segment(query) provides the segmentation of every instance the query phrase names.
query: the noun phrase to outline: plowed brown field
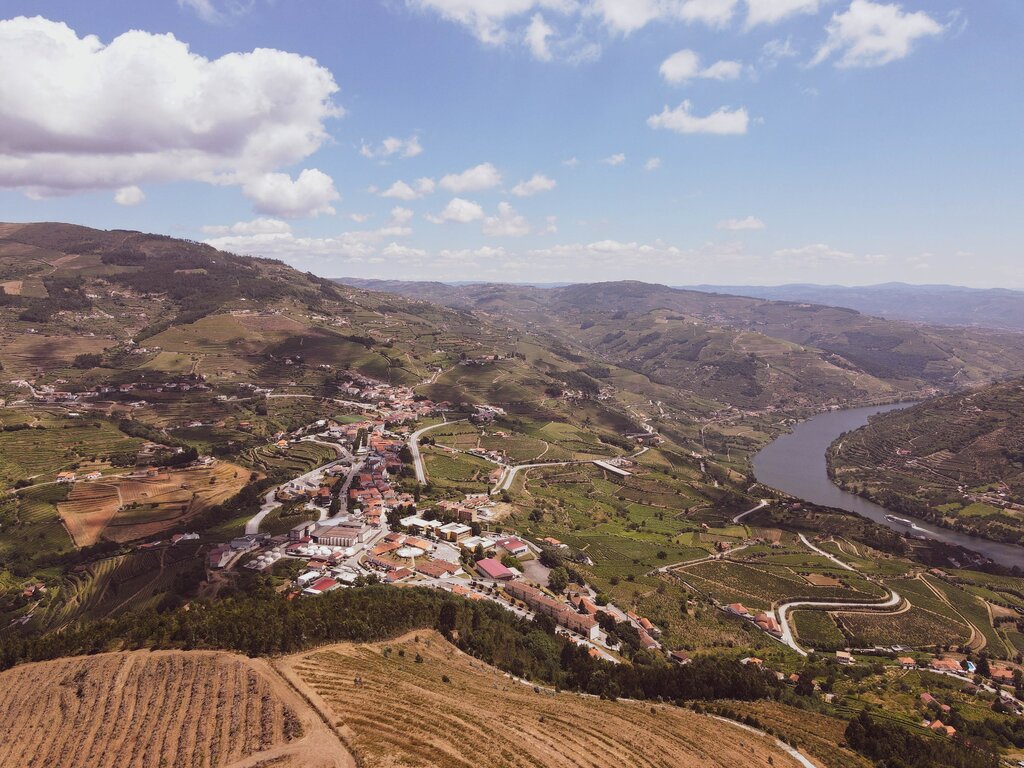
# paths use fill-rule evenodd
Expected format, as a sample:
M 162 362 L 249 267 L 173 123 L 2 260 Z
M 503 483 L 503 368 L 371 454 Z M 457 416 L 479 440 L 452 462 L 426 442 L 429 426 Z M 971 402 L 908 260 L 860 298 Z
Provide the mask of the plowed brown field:
M 388 643 L 337 645 L 279 660 L 274 666 L 330 719 L 362 766 L 369 768 L 427 767 L 436 768 L 520 768 L 540 766 L 547 768 L 688 768 L 798 766 L 797 762 L 766 738 L 673 706 L 604 701 L 569 693 L 539 692 L 465 655 L 430 631 Z
M 265 662 L 225 653 L 203 652 L 147 651 L 72 658 L 20 666 L 0 674 L 0 712 L 4 713 L 0 735 L 0 765 L 4 768 L 209 768 L 252 768 L 263 765 L 286 766 L 301 765 L 307 768 L 349 768 L 355 765 L 339 740 L 307 705 Z

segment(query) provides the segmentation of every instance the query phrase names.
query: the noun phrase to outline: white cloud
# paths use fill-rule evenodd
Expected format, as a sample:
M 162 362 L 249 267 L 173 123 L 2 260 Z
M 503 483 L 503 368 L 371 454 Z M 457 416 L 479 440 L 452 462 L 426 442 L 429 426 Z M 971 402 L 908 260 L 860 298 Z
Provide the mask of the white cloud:
M 271 218 L 261 217 L 250 221 L 238 222 L 230 226 L 214 225 L 208 225 L 201 227 L 201 232 L 207 235 L 221 237 L 229 235 L 255 235 L 286 234 L 291 232 L 291 226 L 285 221 Z
M 733 80 L 740 76 L 742 69 L 740 62 L 725 60 L 718 61 L 706 68 L 701 68 L 699 55 L 694 51 L 687 49 L 683 49 L 671 55 L 662 62 L 659 71 L 664 80 L 670 84 L 679 85 L 696 78 L 722 80 Z
M 649 171 L 653 171 L 659 169 L 662 164 L 661 158 L 657 157 L 651 157 L 646 161 L 644 166 L 645 170 Z
M 188 180 L 223 185 L 259 185 L 261 177 L 305 159 L 328 139 L 324 121 L 342 113 L 331 101 L 338 88 L 330 72 L 311 58 L 272 49 L 230 54 L 211 60 L 190 51 L 187 45 L 170 34 L 157 35 L 135 30 L 119 35 L 106 44 L 92 34 L 82 37 L 64 23 L 22 17 L 0 21 L 0 72 L 18 73 L 18 77 L 0 77 L 0 187 L 21 188 L 40 197 L 93 189 L 115 189 L 147 183 Z
M 599 16 L 604 24 L 613 31 L 623 34 L 629 34 L 653 22 L 660 21 L 674 21 L 699 22 L 715 27 L 722 27 L 731 20 L 738 0 L 591 0 L 588 12 Z
M 867 254 L 860 256 L 850 252 L 843 251 L 822 243 L 817 243 L 801 247 L 781 249 L 774 251 L 773 256 L 778 260 L 790 262 L 806 266 L 814 266 L 825 263 L 836 263 L 854 266 L 865 266 L 876 265 L 887 261 L 887 256 L 879 254 Z
M 135 206 L 141 203 L 145 200 L 145 193 L 136 185 L 119 188 L 114 195 L 114 199 L 117 204 L 124 206 Z
M 414 135 L 406 139 L 402 139 L 395 137 L 388 137 L 375 147 L 364 142 L 360 146 L 360 154 L 369 159 L 385 159 L 393 157 L 408 158 L 415 157 L 423 152 L 418 136 Z
M 424 177 L 414 181 L 415 187 L 401 180 L 396 181 L 387 189 L 379 194 L 382 197 L 410 201 L 418 199 L 430 194 L 435 190 L 436 186 L 435 182 L 431 178 Z
M 483 163 L 456 174 L 449 174 L 440 179 L 439 186 L 447 191 L 457 194 L 468 192 L 487 190 L 500 185 L 502 177 L 499 171 L 490 163 Z
M 542 61 L 548 61 L 552 60 L 552 54 L 547 40 L 554 35 L 555 31 L 544 19 L 543 14 L 537 13 L 532 18 L 530 24 L 527 28 L 524 37 L 525 43 L 535 58 Z
M 391 209 L 391 224 L 395 226 L 400 226 L 405 224 L 412 220 L 415 214 L 412 210 L 401 206 L 397 206 Z
M 764 44 L 760 58 L 760 62 L 762 66 L 769 69 L 777 66 L 780 61 L 797 57 L 799 53 L 798 49 L 794 46 L 790 37 L 784 39 L 773 39 Z
M 617 153 L 603 159 L 602 163 L 612 166 L 618 166 L 624 164 L 626 160 L 626 155 L 623 153 Z
M 272 173 L 264 174 L 243 184 L 243 192 L 254 204 L 256 212 L 289 218 L 317 216 L 321 214 L 334 214 L 335 210 L 331 203 L 340 199 L 331 177 L 316 169 L 304 169 L 295 180 L 284 173 Z
M 922 11 L 905 13 L 900 5 L 876 3 L 869 0 L 853 0 L 847 11 L 834 14 L 826 28 L 828 36 L 811 61 L 811 65 L 817 65 L 837 54 L 836 66 L 842 68 L 879 66 L 908 57 L 916 40 L 941 35 L 947 28 Z
M 820 6 L 820 0 L 746 0 L 748 10 L 745 25 L 748 29 L 761 24 L 774 24 L 790 16 L 801 14 L 817 14 Z
M 719 222 L 717 226 L 718 229 L 730 231 L 746 231 L 761 230 L 765 228 L 764 222 L 758 218 L 751 215 L 741 219 L 729 219 Z
M 678 107 L 671 109 L 666 105 L 661 114 L 650 116 L 647 121 L 648 126 L 655 129 L 665 129 L 682 134 L 746 135 L 749 123 L 749 117 L 745 107 L 733 110 L 723 106 L 709 115 L 704 117 L 692 115 L 690 101 L 683 101 Z
M 483 208 L 475 202 L 455 197 L 447 205 L 439 216 L 427 216 L 428 220 L 434 223 L 452 222 L 457 223 L 468 223 L 480 220 L 484 218 Z
M 482 42 L 489 44 L 501 44 L 509 37 L 506 25 L 509 21 L 538 10 L 548 10 L 564 13 L 574 10 L 576 3 L 572 0 L 407 0 L 408 4 L 415 8 L 432 11 L 450 21 L 458 23 L 466 27 Z
M 369 214 L 355 212 L 348 215 L 349 219 L 356 223 L 364 223 L 369 220 L 370 216 Z
M 179 7 L 190 9 L 203 20 L 209 23 L 219 24 L 244 15 L 250 11 L 254 0 L 223 0 L 219 2 L 212 0 L 178 0 Z
M 574 156 L 562 161 L 562 165 L 566 167 L 573 168 L 577 167 L 579 164 L 579 160 Z
M 557 185 L 556 181 L 542 174 L 536 173 L 528 180 L 519 182 L 511 191 L 513 195 L 520 197 L 528 197 L 536 194 L 553 190 Z
M 530 234 L 531 228 L 526 218 L 518 214 L 508 202 L 500 202 L 498 208 L 498 212 L 496 216 L 486 218 L 482 227 L 483 234 L 490 236 L 519 237 Z

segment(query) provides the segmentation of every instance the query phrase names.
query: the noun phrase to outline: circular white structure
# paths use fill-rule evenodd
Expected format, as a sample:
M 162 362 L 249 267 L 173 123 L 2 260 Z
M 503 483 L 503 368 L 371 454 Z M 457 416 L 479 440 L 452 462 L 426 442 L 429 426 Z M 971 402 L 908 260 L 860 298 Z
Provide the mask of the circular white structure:
M 397 550 L 396 555 L 399 557 L 407 559 L 422 556 L 426 551 L 418 547 L 410 546 L 404 546 Z

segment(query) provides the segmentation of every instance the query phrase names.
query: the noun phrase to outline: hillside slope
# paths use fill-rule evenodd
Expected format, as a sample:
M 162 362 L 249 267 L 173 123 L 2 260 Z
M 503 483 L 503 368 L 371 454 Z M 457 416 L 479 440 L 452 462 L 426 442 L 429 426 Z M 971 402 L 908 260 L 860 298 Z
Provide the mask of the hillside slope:
M 1018 379 L 969 392 L 931 399 L 909 409 L 880 415 L 864 428 L 846 436 L 834 446 L 830 460 L 836 481 L 845 487 L 875 499 L 887 507 L 1001 541 L 1024 543 L 1024 380 Z
M 799 764 L 769 739 L 673 706 L 612 702 L 570 693 L 556 694 L 521 683 L 457 651 L 434 632 L 424 632 L 391 642 L 368 645 L 343 644 L 284 659 L 277 665 L 337 726 L 358 760 L 367 768 L 422 765 L 437 768 L 469 768 L 476 765 L 516 768 L 542 765 L 548 768 L 601 768 L 612 765 L 624 767 L 707 768 L 734 766 L 795 766 Z
M 545 330 L 589 353 L 648 375 L 658 382 L 695 387 L 697 391 L 743 407 L 849 404 L 910 393 L 920 394 L 1024 372 L 1024 334 L 924 327 L 867 316 L 850 309 L 710 294 L 636 282 L 582 284 L 549 289 L 499 284 L 452 285 L 385 281 L 348 281 L 355 284 L 437 302 L 514 321 L 534 330 Z

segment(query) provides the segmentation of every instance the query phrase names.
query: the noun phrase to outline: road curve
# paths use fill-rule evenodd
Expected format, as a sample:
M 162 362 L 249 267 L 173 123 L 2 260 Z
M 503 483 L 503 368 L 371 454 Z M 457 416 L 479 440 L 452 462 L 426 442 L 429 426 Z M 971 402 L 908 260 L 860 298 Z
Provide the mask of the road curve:
M 890 596 L 885 602 L 861 602 L 863 603 L 800 601 L 785 603 L 777 608 L 778 621 L 782 634 L 780 640 L 800 655 L 807 656 L 808 652 L 801 648 L 794 638 L 790 624 L 788 614 L 794 609 L 840 610 L 871 609 L 884 609 L 893 608 L 901 604 L 903 598 L 894 591 L 890 590 Z
M 733 524 L 738 524 L 742 518 L 769 505 L 769 500 L 763 498 L 758 505 L 750 509 L 735 516 L 732 520 Z
M 407 443 L 413 458 L 414 469 L 417 482 L 421 484 L 426 484 L 427 480 L 423 461 L 419 448 L 419 440 L 422 435 L 435 428 L 466 421 L 466 419 L 461 419 L 450 422 L 444 421 L 437 424 L 430 425 L 414 432 L 408 438 Z

